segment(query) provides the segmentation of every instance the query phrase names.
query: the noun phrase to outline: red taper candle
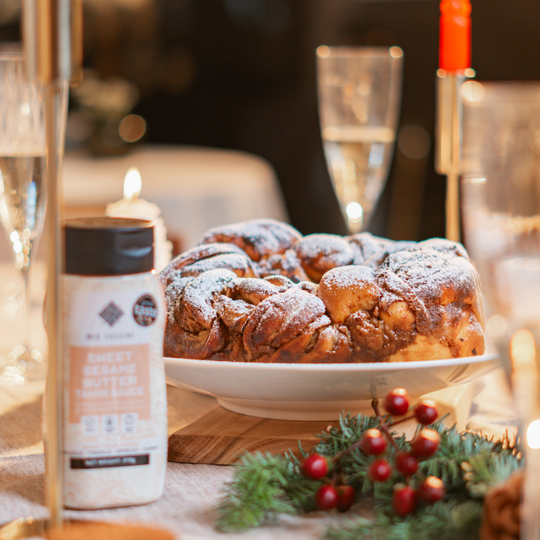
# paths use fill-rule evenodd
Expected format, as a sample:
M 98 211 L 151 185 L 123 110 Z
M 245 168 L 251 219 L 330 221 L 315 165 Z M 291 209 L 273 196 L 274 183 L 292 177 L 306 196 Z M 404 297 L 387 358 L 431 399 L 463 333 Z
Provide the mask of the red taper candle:
M 444 70 L 449 73 L 455 73 L 470 68 L 471 62 L 471 21 L 470 17 L 471 5 L 469 0 L 441 0 L 440 7 L 440 30 L 439 53 L 439 68 Z

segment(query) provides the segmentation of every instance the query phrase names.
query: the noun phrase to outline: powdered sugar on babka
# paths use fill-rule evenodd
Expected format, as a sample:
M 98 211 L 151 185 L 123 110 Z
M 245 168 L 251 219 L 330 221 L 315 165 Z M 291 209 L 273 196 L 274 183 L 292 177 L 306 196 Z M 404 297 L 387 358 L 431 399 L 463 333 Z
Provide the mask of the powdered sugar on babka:
M 258 362 L 367 362 L 425 360 L 482 354 L 484 350 L 483 317 L 479 277 L 462 245 L 442 239 L 433 239 L 422 242 L 395 242 L 363 233 L 347 237 L 319 234 L 304 237 L 290 226 L 273 220 L 257 220 L 213 229 L 205 235 L 200 245 L 177 257 L 160 274 L 166 293 L 169 311 L 164 350 L 166 356 L 220 360 Z

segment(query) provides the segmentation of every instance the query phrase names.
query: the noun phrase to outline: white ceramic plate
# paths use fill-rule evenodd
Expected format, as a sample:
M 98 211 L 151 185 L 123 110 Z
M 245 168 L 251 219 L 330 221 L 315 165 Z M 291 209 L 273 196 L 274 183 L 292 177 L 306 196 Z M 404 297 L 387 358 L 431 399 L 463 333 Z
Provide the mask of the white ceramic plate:
M 481 356 L 441 360 L 369 364 L 267 364 L 226 362 L 170 358 L 165 358 L 165 365 L 168 382 L 180 387 L 216 397 L 224 408 L 244 414 L 266 418 L 297 420 L 336 420 L 343 411 L 355 413 L 369 411 L 372 397 L 383 398 L 389 390 L 398 387 L 404 388 L 415 398 L 451 386 L 464 384 L 489 373 L 500 367 L 497 354 L 486 354 Z

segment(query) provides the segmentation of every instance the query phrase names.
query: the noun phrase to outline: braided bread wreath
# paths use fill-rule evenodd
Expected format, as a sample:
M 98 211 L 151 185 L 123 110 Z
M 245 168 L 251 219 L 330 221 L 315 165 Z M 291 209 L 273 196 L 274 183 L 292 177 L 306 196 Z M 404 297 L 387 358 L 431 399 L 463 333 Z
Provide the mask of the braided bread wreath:
M 176 257 L 160 274 L 165 291 L 168 313 L 163 355 L 170 357 L 242 362 L 293 363 L 361 363 L 443 359 L 481 355 L 484 351 L 483 314 L 479 276 L 461 244 L 441 239 L 432 239 L 421 242 L 395 242 L 363 233 L 346 237 L 324 234 L 304 236 L 287 224 L 272 220 L 256 220 L 212 229 L 205 234 L 198 246 Z

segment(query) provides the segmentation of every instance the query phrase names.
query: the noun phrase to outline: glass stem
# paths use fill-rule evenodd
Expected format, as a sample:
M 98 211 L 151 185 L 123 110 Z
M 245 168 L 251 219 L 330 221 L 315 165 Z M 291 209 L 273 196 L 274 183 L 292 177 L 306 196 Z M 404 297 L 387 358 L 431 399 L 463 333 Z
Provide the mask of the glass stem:
M 22 344 L 25 348 L 25 356 L 30 357 L 31 353 L 31 300 L 29 294 L 29 265 L 25 265 L 21 270 L 23 278 L 23 301 L 24 305 L 23 310 L 23 316 L 25 320 L 24 325 L 24 332 Z

